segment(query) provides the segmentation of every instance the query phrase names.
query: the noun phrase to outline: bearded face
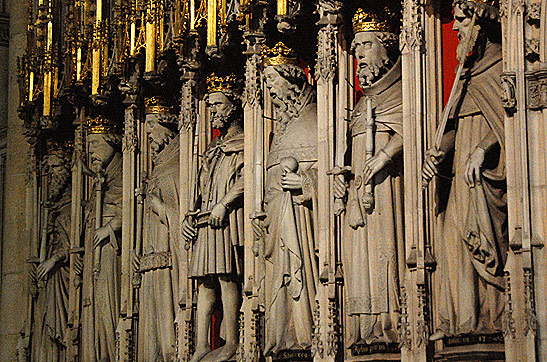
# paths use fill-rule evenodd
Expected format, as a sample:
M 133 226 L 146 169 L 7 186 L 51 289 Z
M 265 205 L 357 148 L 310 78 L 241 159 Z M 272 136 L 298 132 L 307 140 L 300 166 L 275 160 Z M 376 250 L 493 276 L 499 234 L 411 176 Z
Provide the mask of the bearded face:
M 109 144 L 106 140 L 107 135 L 101 134 L 89 134 L 88 137 L 88 147 L 91 161 L 92 165 L 95 170 L 104 170 L 113 158 L 115 154 L 115 150 L 113 146 Z
M 463 9 L 460 4 L 456 4 L 454 8 L 454 19 L 453 30 L 458 32 L 458 36 L 459 44 L 457 50 L 458 59 L 462 59 L 468 54 L 472 51 L 472 47 L 474 46 L 478 36 L 479 32 L 479 25 L 472 22 L 472 16 Z M 467 41 L 469 38 L 469 44 Z
M 48 200 L 56 200 L 60 199 L 64 190 L 68 184 L 70 176 L 70 171 L 68 163 L 64 160 L 62 156 L 55 154 L 51 154 L 46 157 L 45 161 L 48 168 L 48 172 L 50 176 L 49 180 L 48 189 Z
M 161 124 L 157 120 L 151 119 L 147 119 L 146 124 L 146 131 L 149 138 L 152 151 L 155 154 L 157 154 L 163 150 L 164 148 L 174 136 L 174 132 L 169 129 Z
M 375 32 L 358 32 L 355 36 L 352 46 L 354 50 L 356 60 L 358 65 L 357 74 L 359 80 L 359 84 L 361 88 L 369 87 L 381 77 L 388 69 L 388 65 L 390 61 L 387 50 L 380 40 Z
M 230 100 L 226 95 L 221 92 L 216 92 L 209 94 L 208 103 L 211 113 L 211 123 L 212 127 L 221 130 L 227 129 L 230 125 L 234 118 L 236 114 L 236 107 Z

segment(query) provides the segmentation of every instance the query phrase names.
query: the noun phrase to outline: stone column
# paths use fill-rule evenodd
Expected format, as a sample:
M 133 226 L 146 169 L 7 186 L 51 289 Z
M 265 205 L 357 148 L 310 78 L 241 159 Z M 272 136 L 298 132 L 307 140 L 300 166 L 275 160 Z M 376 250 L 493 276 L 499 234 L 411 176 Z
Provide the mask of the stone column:
M 194 197 L 194 192 L 197 185 L 197 174 L 199 167 L 198 152 L 198 138 L 199 92 L 198 75 L 200 64 L 195 57 L 183 61 L 182 68 L 183 69 L 180 118 L 179 123 L 180 151 L 180 209 L 181 225 L 189 211 L 193 211 L 192 201 Z M 186 285 L 181 278 L 179 288 L 184 288 L 184 292 L 178 295 L 184 295 L 183 305 L 177 310 L 176 323 L 178 355 L 179 361 L 189 361 L 194 351 L 194 322 L 192 317 L 193 307 L 193 282 L 187 276 L 190 265 L 192 249 L 186 251 L 185 259 L 179 267 L 186 277 Z M 191 34 L 195 52 L 198 47 L 197 34 Z
M 435 52 L 431 51 L 425 52 L 426 43 L 431 50 L 436 42 L 428 25 L 426 11 L 422 0 L 404 0 L 403 25 L 400 41 L 403 79 L 403 111 L 404 127 L 403 131 L 404 149 L 404 189 L 406 264 L 405 276 L 402 281 L 400 334 L 401 342 L 401 360 L 412 362 L 429 361 L 428 349 L 431 326 L 430 307 L 430 275 L 432 259 L 428 244 L 432 231 L 428 210 L 433 209 L 432 197 L 435 190 L 423 190 L 421 181 L 422 165 L 425 151 L 433 141 L 434 121 L 438 115 L 438 105 L 433 109 L 429 106 L 439 100 L 433 92 L 440 90 L 435 89 L 436 82 L 431 82 L 435 74 L 429 73 L 437 71 L 434 66 Z M 433 87 L 432 91 L 425 92 L 428 87 Z
M 505 268 L 506 290 L 504 329 L 506 359 L 518 361 L 547 361 L 547 332 L 546 296 L 547 278 L 544 271 L 547 266 L 547 256 L 544 246 L 547 226 L 546 159 L 545 147 L 547 147 L 545 122 L 547 118 L 547 70 L 546 29 L 547 3 L 518 0 L 505 0 L 500 3 L 500 13 L 502 24 L 504 73 L 502 77 L 503 101 L 506 109 L 505 128 L 510 250 Z
M 243 99 L 245 140 L 244 167 L 244 182 L 245 186 L 244 201 L 244 211 L 245 219 L 244 228 L 245 242 L 244 249 L 245 270 L 244 285 L 244 298 L 242 308 L 243 315 L 240 334 L 242 353 L 238 356 L 238 361 L 246 361 L 258 362 L 260 358 L 260 324 L 263 320 L 263 314 L 258 305 L 261 305 L 259 293 L 260 273 L 264 268 L 262 255 L 255 256 L 253 248 L 256 242 L 251 221 L 263 219 L 265 215 L 263 200 L 264 196 L 265 168 L 264 162 L 266 137 L 265 133 L 262 103 L 261 58 L 261 48 L 265 40 L 264 34 L 260 31 L 254 32 L 248 31 L 245 35 L 247 46 L 246 54 L 247 56 L 245 86 L 245 90 Z
M 23 327 L 22 323 L 25 319 L 27 310 L 28 280 L 26 259 L 30 257 L 30 248 L 29 231 L 25 225 L 26 203 L 26 183 L 27 167 L 30 161 L 28 155 L 28 145 L 23 135 L 22 121 L 18 116 L 17 111 L 21 101 L 17 98 L 18 91 L 17 78 L 14 73 L 17 68 L 17 57 L 22 56 L 26 46 L 27 12 L 27 3 L 12 1 L 10 12 L 10 43 L 8 67 L 12 72 L 8 80 L 8 94 L 13 95 L 8 99 L 7 106 L 8 113 L 7 156 L 5 180 L 5 193 L 11 196 L 6 199 L 5 210 L 9 210 L 5 215 L 5 225 L 1 253 L 2 258 L 0 308 L 0 323 L 3 327 L 0 333 L 0 360 L 15 360 L 19 333 Z
M 340 153 L 335 150 L 336 140 L 340 140 L 339 133 L 345 126 L 343 120 L 338 119 L 337 104 L 337 82 L 344 82 L 346 79 L 337 79 L 337 75 L 339 51 L 339 27 L 342 21 L 341 16 L 342 2 L 336 1 L 318 1 L 317 9 L 320 15 L 318 41 L 318 56 L 316 68 L 317 80 L 318 134 L 318 223 L 317 221 L 319 255 L 320 285 L 317 292 L 318 308 L 314 313 L 315 328 L 313 337 L 312 352 L 315 361 L 335 361 L 340 345 L 339 326 L 339 291 L 336 284 L 335 276 L 336 266 L 336 245 L 338 241 L 335 235 L 341 224 L 336 225 L 334 212 L 333 179 L 328 175 L 335 165 L 343 161 L 340 157 Z M 347 106 L 343 104 L 338 107 Z
M 137 220 L 137 208 L 142 206 L 142 196 L 137 192 L 140 182 L 139 166 L 140 132 L 141 126 L 139 109 L 136 94 L 126 94 L 125 107 L 125 119 L 124 136 L 122 145 L 123 159 L 123 195 L 122 218 L 122 236 L 121 297 L 120 310 L 121 314 L 117 328 L 118 358 L 120 362 L 127 362 L 136 360 L 138 315 L 138 296 L 140 284 L 140 275 L 136 275 L 132 262 L 135 249 L 139 250 L 142 239 L 142 212 L 140 216 L 141 221 Z M 128 86 L 136 90 L 136 83 Z M 138 251 L 136 255 L 141 255 Z

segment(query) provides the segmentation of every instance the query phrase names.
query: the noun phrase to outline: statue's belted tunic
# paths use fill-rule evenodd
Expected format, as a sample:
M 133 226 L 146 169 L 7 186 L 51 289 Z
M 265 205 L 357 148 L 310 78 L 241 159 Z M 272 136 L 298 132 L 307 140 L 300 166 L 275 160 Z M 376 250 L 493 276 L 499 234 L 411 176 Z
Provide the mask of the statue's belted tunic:
M 225 138 L 212 140 L 203 158 L 203 162 L 199 175 L 199 182 L 196 199 L 196 208 L 202 213 L 210 212 L 214 206 L 224 200 L 229 200 L 229 206 L 225 221 L 221 228 L 213 228 L 209 226 L 198 228 L 198 236 L 193 250 L 190 277 L 198 278 L 209 275 L 230 274 L 237 276 L 242 276 L 242 257 L 240 247 L 243 241 L 243 219 L 242 198 L 244 185 L 242 176 L 244 139 L 243 131 L 240 127 L 234 134 L 228 134 Z

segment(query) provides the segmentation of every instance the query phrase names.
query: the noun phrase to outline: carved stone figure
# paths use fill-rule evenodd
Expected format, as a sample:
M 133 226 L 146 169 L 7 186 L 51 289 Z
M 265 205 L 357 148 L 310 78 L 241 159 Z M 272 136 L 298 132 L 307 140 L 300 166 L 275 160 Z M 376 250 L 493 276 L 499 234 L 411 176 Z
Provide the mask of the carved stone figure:
M 265 232 L 263 251 L 266 266 L 265 279 L 263 283 L 265 303 L 265 355 L 269 356 L 274 355 L 283 350 L 296 350 L 309 349 L 312 343 L 313 319 L 313 311 L 318 280 L 318 262 L 316 252 L 316 232 L 314 225 L 317 197 L 317 111 L 314 92 L 303 70 L 297 66 L 294 52 L 279 42 L 274 48 L 265 50 L 265 66 L 264 75 L 276 112 L 276 128 L 266 165 L 265 209 L 267 216 L 263 227 Z
M 401 69 L 395 25 L 385 16 L 359 9 L 353 19 L 355 37 L 351 46 L 358 64 L 357 73 L 364 95 L 356 106 L 349 126 L 351 163 L 351 175 L 347 192 L 346 231 L 347 240 L 344 252 L 344 272 L 346 283 L 346 308 L 348 316 L 348 331 L 347 346 L 351 347 L 359 342 L 372 343 L 378 342 L 391 343 L 398 342 L 399 298 L 399 263 L 403 261 L 404 250 L 402 170 L 403 166 L 402 153 L 403 143 L 402 92 Z M 346 184 L 338 177 L 335 182 L 335 196 L 340 199 L 346 198 Z
M 45 220 L 47 229 L 43 236 L 47 244 L 46 259 L 37 267 L 37 278 L 43 286 L 40 291 L 36 305 L 33 345 L 33 360 L 59 362 L 64 361 L 66 350 L 65 335 L 67 324 L 69 277 L 70 222 L 71 215 L 70 160 L 69 148 L 59 142 L 51 142 L 48 146 L 48 154 L 44 157 L 45 168 L 49 176 L 47 202 L 43 205 L 48 208 L 46 212 L 49 220 Z
M 116 341 L 116 331 L 120 308 L 120 263 L 121 243 L 120 236 L 122 221 L 121 217 L 122 207 L 122 163 L 121 146 L 122 138 L 120 127 L 116 124 L 103 118 L 98 118 L 90 121 L 87 136 L 89 155 L 93 170 L 87 170 L 87 174 L 94 176 L 94 186 L 87 204 L 88 209 L 85 216 L 85 244 L 92 246 L 92 258 L 87 254 L 86 262 L 92 261 L 92 268 L 88 265 L 84 272 L 84 287 L 82 337 L 83 360 L 90 361 L 106 362 L 115 361 Z M 86 253 L 91 252 L 86 247 Z M 89 272 L 93 274 L 90 278 Z
M 146 118 L 146 128 L 153 154 L 153 169 L 148 184 L 148 198 L 144 214 L 142 255 L 135 258 L 136 270 L 141 273 L 142 279 L 140 292 L 138 353 L 139 361 L 173 361 L 176 357 L 175 315 L 178 304 L 179 266 L 178 260 L 182 254 L 178 252 L 182 247 L 180 240 L 179 201 L 179 139 L 177 135 L 178 119 L 163 106 L 159 105 L 149 106 Z
M 502 104 L 500 77 L 502 69 L 499 25 L 496 20 L 497 9 L 480 1 L 456 0 L 454 4 L 455 21 L 453 28 L 457 31 L 460 42 L 458 49 L 459 57 L 473 52 L 465 64 L 464 75 L 458 85 L 456 106 L 450 110 L 450 121 L 439 148 L 434 148 L 428 151 L 424 165 L 423 175 L 425 182 L 441 172 L 440 165 L 449 154 L 453 156 L 452 170 L 453 176 L 447 202 L 442 217 L 442 229 L 439 233 L 438 245 L 435 249 L 439 265 L 438 294 L 440 324 L 430 339 L 437 340 L 447 336 L 466 334 L 488 334 L 502 331 L 503 293 L 504 288 L 503 271 L 508 247 L 507 230 L 506 188 L 504 144 L 504 112 Z
M 198 284 L 196 334 L 196 351 L 190 362 L 205 360 L 225 361 L 231 360 L 235 355 L 239 341 L 239 333 L 238 316 L 241 303 L 240 285 L 243 273 L 242 249 L 243 243 L 243 180 L 242 176 L 244 139 L 241 115 L 241 102 L 235 75 L 223 78 L 211 76 L 208 80 L 208 102 L 211 112 L 211 125 L 220 131 L 220 135 L 207 147 L 199 172 L 195 200 L 195 212 L 185 218 L 183 225 L 183 235 L 189 249 L 191 241 L 195 240 L 189 277 L 197 279 Z M 215 287 L 220 284 L 220 299 L 222 303 L 223 317 L 222 321 L 226 344 L 217 351 L 211 352 L 209 341 L 211 318 L 216 300 Z

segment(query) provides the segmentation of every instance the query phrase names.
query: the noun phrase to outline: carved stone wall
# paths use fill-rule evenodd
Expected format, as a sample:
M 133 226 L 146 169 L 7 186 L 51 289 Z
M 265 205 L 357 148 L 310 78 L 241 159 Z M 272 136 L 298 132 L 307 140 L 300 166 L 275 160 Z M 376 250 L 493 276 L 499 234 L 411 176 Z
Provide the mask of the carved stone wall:
M 547 361 L 546 251 L 547 209 L 547 3 L 529 0 L 456 0 L 451 7 L 440 1 L 167 0 L 134 1 L 104 0 L 62 2 L 44 0 L 0 5 L 0 61 L 0 120 L 0 173 L 0 360 L 5 361 L 95 361 L 330 361 Z M 446 105 L 443 100 L 443 70 L 447 55 L 442 53 L 443 22 L 452 21 L 459 36 L 457 79 Z M 59 179 L 49 155 L 59 155 L 70 168 L 69 204 L 63 211 L 51 195 Z M 61 230 L 69 246 L 60 248 Z

